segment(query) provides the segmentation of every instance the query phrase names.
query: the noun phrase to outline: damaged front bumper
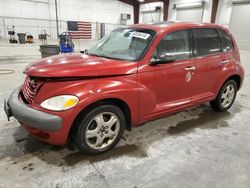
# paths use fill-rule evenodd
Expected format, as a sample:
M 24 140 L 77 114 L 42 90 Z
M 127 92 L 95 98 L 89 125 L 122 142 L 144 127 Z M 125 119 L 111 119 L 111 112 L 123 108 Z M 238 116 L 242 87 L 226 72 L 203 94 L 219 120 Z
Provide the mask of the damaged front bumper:
M 4 100 L 4 110 L 6 114 L 8 119 L 13 116 L 14 117 L 21 123 L 26 125 L 32 128 L 34 128 L 49 132 L 57 131 L 61 129 L 62 125 L 62 121 L 61 117 L 47 113 L 34 109 L 25 104 L 20 100 L 19 99 L 19 93 L 20 89 L 18 88 L 11 94 L 8 100 L 9 101 Z

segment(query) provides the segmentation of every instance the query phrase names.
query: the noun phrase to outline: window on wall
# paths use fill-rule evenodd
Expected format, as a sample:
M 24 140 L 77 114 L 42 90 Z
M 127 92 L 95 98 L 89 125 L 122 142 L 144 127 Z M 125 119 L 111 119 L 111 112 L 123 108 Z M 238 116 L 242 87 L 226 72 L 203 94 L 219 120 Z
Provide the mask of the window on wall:
M 223 52 L 229 51 L 233 49 L 234 48 L 233 43 L 231 39 L 226 32 L 221 30 L 222 29 L 218 29 L 218 33 L 219 32 L 222 39 L 222 44 Z
M 221 52 L 221 45 L 220 38 L 216 30 L 211 28 L 205 29 L 201 28 L 203 29 L 194 29 L 193 32 L 196 49 L 196 55 L 199 56 L 207 55 L 216 53 Z
M 184 59 L 188 59 L 190 56 L 189 40 L 188 31 L 184 30 L 183 31 L 179 31 L 168 34 L 162 39 L 156 48 L 154 54 L 157 58 L 158 57 L 166 55 L 173 55 L 176 61 L 177 60 Z

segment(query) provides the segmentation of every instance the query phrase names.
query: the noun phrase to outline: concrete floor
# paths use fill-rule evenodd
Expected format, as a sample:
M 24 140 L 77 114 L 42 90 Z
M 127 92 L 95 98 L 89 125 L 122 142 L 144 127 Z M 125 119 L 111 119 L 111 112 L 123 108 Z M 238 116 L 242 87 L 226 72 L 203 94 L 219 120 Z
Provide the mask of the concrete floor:
M 70 145 L 58 147 L 46 144 L 28 135 L 13 118 L 8 123 L 3 110 L 3 99 L 9 95 L 11 91 L 23 82 L 24 78 L 22 71 L 24 67 L 39 56 L 23 56 L 19 58 L 11 56 L 0 56 L 0 69 L 15 69 L 15 74 L 0 75 L 0 182 L 0 187 L 125 187 L 137 188 L 144 187 L 229 187 L 246 188 L 250 186 L 250 84 L 250 61 L 250 51 L 241 50 L 242 63 L 246 71 L 244 86 L 238 95 L 234 105 L 228 112 L 220 113 L 213 112 L 208 104 L 184 111 L 166 118 L 150 122 L 130 132 L 126 132 L 118 146 L 109 152 L 98 156 L 85 156 L 74 147 Z

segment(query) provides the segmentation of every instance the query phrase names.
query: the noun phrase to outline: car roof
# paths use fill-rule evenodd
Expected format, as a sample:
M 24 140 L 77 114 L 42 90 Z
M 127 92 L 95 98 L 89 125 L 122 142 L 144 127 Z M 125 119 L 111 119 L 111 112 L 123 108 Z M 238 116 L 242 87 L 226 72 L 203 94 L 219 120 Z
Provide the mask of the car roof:
M 224 30 L 225 30 L 225 27 L 216 24 L 208 23 L 201 23 L 185 22 L 167 21 L 163 21 L 161 22 L 154 22 L 146 24 L 138 24 L 130 25 L 130 28 L 138 28 L 149 29 L 154 30 L 158 32 L 163 31 L 170 29 L 181 29 L 198 28 L 220 28 Z

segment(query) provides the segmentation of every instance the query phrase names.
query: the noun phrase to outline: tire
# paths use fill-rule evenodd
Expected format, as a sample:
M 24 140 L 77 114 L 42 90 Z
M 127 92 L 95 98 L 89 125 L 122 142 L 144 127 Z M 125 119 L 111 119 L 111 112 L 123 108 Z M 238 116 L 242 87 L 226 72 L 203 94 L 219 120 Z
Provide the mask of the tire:
M 215 100 L 211 101 L 210 104 L 212 108 L 216 111 L 223 112 L 228 110 L 233 104 L 237 94 L 238 89 L 237 84 L 234 80 L 228 80 L 222 87 L 219 92 Z M 231 92 L 232 93 L 227 93 L 228 89 L 227 91 L 228 88 Z
M 87 154 L 100 154 L 108 151 L 112 149 L 118 143 L 121 138 L 123 134 L 125 129 L 126 123 L 125 115 L 119 107 L 112 105 L 106 104 L 108 105 L 102 105 L 95 108 L 86 114 L 81 121 L 76 131 L 74 137 L 75 135 L 74 141 L 78 148 L 83 152 Z

